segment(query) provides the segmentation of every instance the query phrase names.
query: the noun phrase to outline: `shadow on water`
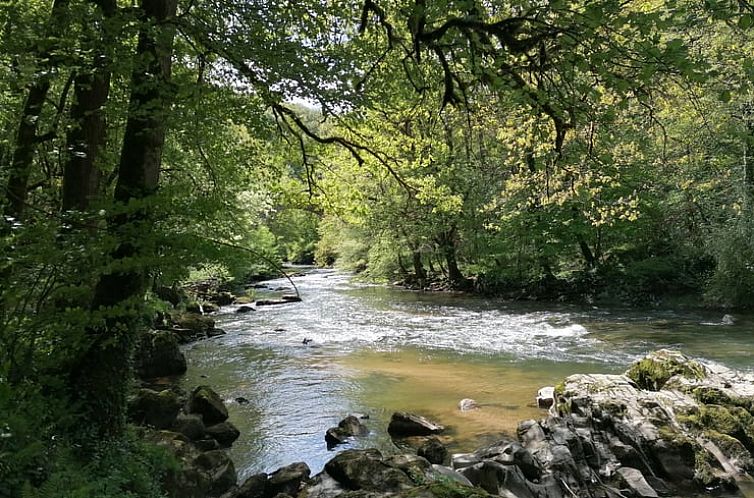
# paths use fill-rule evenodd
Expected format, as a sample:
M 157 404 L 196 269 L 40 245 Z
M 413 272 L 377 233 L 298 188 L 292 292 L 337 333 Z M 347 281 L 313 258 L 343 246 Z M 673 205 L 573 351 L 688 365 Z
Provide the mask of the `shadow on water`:
M 483 442 L 512 435 L 519 420 L 543 415 L 533 404 L 538 387 L 555 384 L 570 373 L 622 372 L 629 362 L 656 348 L 671 347 L 737 368 L 750 369 L 754 348 L 754 319 L 742 316 L 734 326 L 722 326 L 717 313 L 599 309 L 504 302 L 467 295 L 419 293 L 351 282 L 347 274 L 318 270 L 295 279 L 304 302 L 263 308 L 239 316 L 230 305 L 215 318 L 227 335 L 187 346 L 189 371 L 182 382 L 186 388 L 208 383 L 227 401 L 231 420 L 243 434 L 231 450 L 241 478 L 297 461 L 304 461 L 317 473 L 334 454 L 325 447 L 324 432 L 350 412 L 368 413 L 370 435 L 350 443 L 351 447 L 376 447 L 389 454 L 398 450 L 385 431 L 392 411 L 414 411 L 436 419 L 450 428 L 447 441 L 452 451 L 470 450 Z M 471 412 L 459 412 L 456 405 L 461 398 L 473 398 L 483 407 Z M 268 283 L 271 288 L 288 286 L 284 279 Z M 248 403 L 236 402 L 242 396 Z

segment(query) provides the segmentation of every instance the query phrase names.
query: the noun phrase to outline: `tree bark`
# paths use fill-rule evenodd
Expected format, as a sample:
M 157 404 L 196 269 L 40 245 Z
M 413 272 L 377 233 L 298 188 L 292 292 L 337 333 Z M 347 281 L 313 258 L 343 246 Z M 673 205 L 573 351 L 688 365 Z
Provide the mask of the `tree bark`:
M 427 279 L 427 275 L 423 265 L 422 260 L 421 253 L 417 250 L 412 250 L 412 261 L 417 282 L 420 287 L 424 288 Z
M 100 22 L 101 27 L 91 41 L 95 48 L 94 65 L 89 71 L 81 72 L 76 76 L 74 84 L 74 101 L 70 113 L 73 124 L 67 134 L 66 158 L 64 166 L 62 201 L 63 211 L 75 209 L 83 212 L 98 195 L 101 173 L 96 164 L 100 149 L 104 145 L 106 136 L 106 122 L 102 108 L 109 98 L 111 73 L 109 66 L 111 62 L 106 55 L 106 47 L 114 41 L 106 22 Z M 104 20 L 112 18 L 117 12 L 117 4 L 115 0 L 99 0 L 95 2 L 99 7 Z
M 37 131 L 44 104 L 50 89 L 53 71 L 53 46 L 38 50 L 37 58 L 40 62 L 38 73 L 28 89 L 16 135 L 15 145 L 9 167 L 8 178 L 3 199 L 2 214 L 8 217 L 18 219 L 22 217 L 27 200 L 29 179 L 31 174 L 35 151 L 38 140 Z M 47 26 L 45 37 L 50 40 L 60 35 L 64 28 L 67 15 L 68 0 L 55 0 L 52 7 L 51 16 Z
M 454 287 L 461 287 L 465 284 L 465 280 L 457 264 L 455 239 L 456 229 L 452 228 L 439 234 L 437 241 L 447 266 L 448 274 L 448 278 Z
M 139 35 L 135 68 L 132 74 L 129 113 L 118 169 L 118 175 L 114 196 L 117 214 L 109 220 L 109 231 L 120 243 L 112 255 L 113 269 L 101 277 L 96 287 L 92 304 L 93 315 L 102 317 L 102 324 L 87 331 L 90 342 L 74 375 L 74 381 L 83 403 L 84 415 L 92 435 L 98 440 L 121 436 L 125 424 L 127 384 L 131 375 L 130 362 L 149 269 L 144 261 L 149 259 L 148 241 L 152 225 L 147 199 L 157 190 L 166 129 L 166 115 L 169 111 L 172 94 L 170 86 L 172 48 L 175 29 L 171 22 L 176 12 L 177 0 L 141 0 L 143 22 Z

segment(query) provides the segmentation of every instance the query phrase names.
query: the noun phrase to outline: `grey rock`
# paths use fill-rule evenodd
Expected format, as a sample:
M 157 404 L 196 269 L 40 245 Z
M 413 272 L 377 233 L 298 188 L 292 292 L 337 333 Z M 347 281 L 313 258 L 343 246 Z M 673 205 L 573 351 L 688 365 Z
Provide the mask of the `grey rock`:
M 128 415 L 130 420 L 137 424 L 152 427 L 156 429 L 166 429 L 172 427 L 176 419 L 181 407 L 181 402 L 177 394 L 169 390 L 164 390 L 159 392 L 150 389 L 142 388 L 129 400 L 128 409 Z
M 441 425 L 437 424 L 422 416 L 405 412 L 395 412 L 392 416 L 388 428 L 388 432 L 393 436 L 421 436 L 434 434 L 442 432 L 445 428 Z
M 225 421 L 228 417 L 228 412 L 222 400 L 217 393 L 208 386 L 197 386 L 191 393 L 188 401 L 187 412 L 192 413 L 201 414 L 205 425 L 213 425 Z
M 266 486 L 266 496 L 273 497 L 280 493 L 288 494 L 293 496 L 297 495 L 302 485 L 310 476 L 310 470 L 307 464 L 303 462 L 298 462 L 280 468 L 273 473 L 269 474 Z
M 540 388 L 536 397 L 537 406 L 543 409 L 547 409 L 554 405 L 555 397 L 555 389 L 551 386 Z
M 231 423 L 226 421 L 206 427 L 205 431 L 206 434 L 216 440 L 220 446 L 225 448 L 229 447 L 237 440 L 240 435 L 240 431 Z
M 418 456 L 425 457 L 431 464 L 443 464 L 448 455 L 447 450 L 440 440 L 435 437 L 430 437 L 419 447 L 417 452 Z
M 183 434 L 191 440 L 199 440 L 205 435 L 205 427 L 200 415 L 196 414 L 191 414 L 179 413 L 172 427 L 175 431 Z
M 460 411 L 469 411 L 480 408 L 478 404 L 474 399 L 466 398 L 459 401 L 458 407 Z
M 134 367 L 137 374 L 142 378 L 151 378 L 184 374 L 187 369 L 186 359 L 179 347 L 177 336 L 168 331 L 145 332 L 142 336 L 134 356 Z
M 389 465 L 383 461 L 381 453 L 373 449 L 367 450 L 346 450 L 336 456 L 325 465 L 325 471 L 346 489 L 388 492 L 397 492 L 412 487 L 412 481 L 404 472 Z
M 659 498 L 658 494 L 648 483 L 642 474 L 638 469 L 627 467 L 622 467 L 617 470 L 617 473 L 625 484 L 637 496 L 643 498 Z

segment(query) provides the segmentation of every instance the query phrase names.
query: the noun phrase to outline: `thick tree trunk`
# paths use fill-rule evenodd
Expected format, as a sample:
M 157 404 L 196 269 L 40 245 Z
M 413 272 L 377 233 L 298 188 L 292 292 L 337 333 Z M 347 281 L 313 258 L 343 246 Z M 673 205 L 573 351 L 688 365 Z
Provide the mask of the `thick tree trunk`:
M 98 154 L 105 141 L 106 133 L 106 123 L 102 108 L 109 98 L 111 72 L 109 66 L 111 62 L 106 56 L 104 48 L 114 41 L 106 22 L 100 22 L 101 29 L 90 40 L 95 47 L 94 67 L 90 71 L 81 72 L 76 76 L 74 84 L 74 101 L 70 113 L 73 123 L 67 135 L 66 160 L 64 165 L 62 207 L 64 211 L 74 209 L 84 212 L 89 206 L 91 201 L 98 196 L 101 173 L 97 166 Z M 117 12 L 116 0 L 100 0 L 95 2 L 100 8 L 102 16 L 105 20 L 113 17 Z
M 103 275 L 97 285 L 92 305 L 93 314 L 103 316 L 103 325 L 89 329 L 90 344 L 75 375 L 90 430 L 95 437 L 102 439 L 121 435 L 125 423 L 126 393 L 135 333 L 144 295 L 148 269 L 144 261 L 149 259 L 148 241 L 152 227 L 147 202 L 143 202 L 157 190 L 166 128 L 166 114 L 169 110 L 172 93 L 170 89 L 171 61 L 174 27 L 169 21 L 175 16 L 178 0 L 141 0 L 144 17 L 137 47 L 137 61 L 132 75 L 129 113 L 119 165 L 115 196 L 117 214 L 109 220 L 109 230 L 120 242 L 113 255 L 113 271 Z
M 28 184 L 31 173 L 38 138 L 37 133 L 41 114 L 51 86 L 52 73 L 53 46 L 39 51 L 37 58 L 41 63 L 36 77 L 29 87 L 16 134 L 16 138 L 13 152 L 9 167 L 8 178 L 2 202 L 2 215 L 18 219 L 22 216 L 27 202 Z M 47 28 L 46 37 L 51 40 L 59 35 L 64 29 L 67 14 L 68 0 L 55 0 L 52 7 L 51 15 Z
M 461 287 L 465 285 L 465 280 L 458 266 L 456 254 L 456 249 L 455 238 L 456 232 L 455 228 L 452 228 L 442 233 L 437 238 L 438 244 L 447 266 L 448 278 L 454 287 Z

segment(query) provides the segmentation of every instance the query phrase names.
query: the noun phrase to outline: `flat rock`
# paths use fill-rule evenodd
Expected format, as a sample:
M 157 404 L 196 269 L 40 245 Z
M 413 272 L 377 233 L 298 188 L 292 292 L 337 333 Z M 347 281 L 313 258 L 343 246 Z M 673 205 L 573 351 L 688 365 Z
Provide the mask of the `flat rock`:
M 443 426 L 435 423 L 424 417 L 419 415 L 405 412 L 395 412 L 392 416 L 388 428 L 389 435 L 402 437 L 409 436 L 422 436 L 440 433 L 444 430 Z

